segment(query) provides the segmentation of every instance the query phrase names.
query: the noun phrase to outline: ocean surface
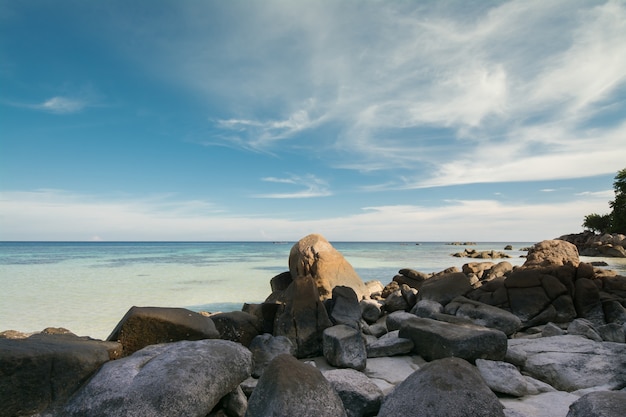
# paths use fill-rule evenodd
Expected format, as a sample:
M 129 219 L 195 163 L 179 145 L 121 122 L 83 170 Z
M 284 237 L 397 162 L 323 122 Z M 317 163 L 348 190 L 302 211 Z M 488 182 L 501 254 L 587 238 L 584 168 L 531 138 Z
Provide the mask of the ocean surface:
M 227 311 L 240 310 L 244 302 L 262 302 L 271 292 L 269 282 L 272 277 L 287 270 L 289 253 L 294 242 L 4 242 L 0 242 L 0 331 L 11 329 L 26 332 L 40 331 L 47 327 L 64 327 L 79 335 L 105 339 L 131 306 L 183 307 L 196 311 Z M 379 280 L 384 284 L 388 284 L 401 268 L 410 268 L 427 273 L 440 271 L 452 266 L 460 267 L 472 259 L 452 257 L 452 253 L 463 251 L 465 247 L 433 242 L 387 243 L 331 242 L 351 264 L 364 281 Z M 508 262 L 520 266 L 524 261 L 522 248 L 530 246 L 535 242 L 491 242 L 468 246 L 477 250 L 503 250 L 508 243 L 513 246 Z M 626 274 L 626 261 L 602 257 L 611 268 Z

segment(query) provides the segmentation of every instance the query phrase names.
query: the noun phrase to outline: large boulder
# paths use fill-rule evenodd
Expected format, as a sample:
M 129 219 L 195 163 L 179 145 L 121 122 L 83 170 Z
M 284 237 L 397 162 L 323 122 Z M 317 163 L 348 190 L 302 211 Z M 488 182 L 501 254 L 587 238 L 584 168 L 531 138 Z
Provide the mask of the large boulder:
M 623 417 L 626 412 L 626 391 L 599 391 L 589 393 L 583 396 L 571 405 L 567 417 Z
M 123 355 L 127 356 L 149 345 L 185 340 L 197 340 L 219 338 L 220 335 L 211 319 L 198 313 L 182 308 L 144 307 L 133 306 L 120 321 L 107 340 L 121 342 L 123 349 Z
M 458 296 L 467 294 L 472 288 L 469 278 L 464 273 L 458 272 L 453 272 L 435 276 L 423 282 L 417 296 L 418 300 L 431 300 L 439 303 L 445 305 Z
M 368 358 L 383 357 L 408 354 L 413 350 L 414 344 L 412 340 L 399 337 L 399 329 L 386 334 L 371 342 L 367 343 L 366 348 Z
M 241 311 L 228 312 L 211 315 L 210 317 L 219 333 L 221 339 L 234 341 L 242 344 L 245 346 L 249 346 L 252 340 L 262 332 L 262 322 L 257 316 Z
M 352 369 L 336 369 L 322 372 L 323 376 L 329 381 L 332 387 L 338 394 L 342 402 L 348 417 L 363 417 L 376 415 L 379 409 L 383 398 L 383 394 L 379 387 L 375 384 L 366 376 L 362 373 Z
M 114 342 L 104 342 L 78 337 L 72 334 L 50 334 L 43 333 L 20 339 L 0 339 L 0 417 L 37 414 L 47 408 L 59 405 L 69 398 L 102 364 L 119 356 L 121 352 L 121 344 Z
M 318 234 L 312 234 L 303 238 L 292 247 L 289 258 L 289 269 L 294 281 L 308 276 L 312 277 L 317 287 L 320 299 L 324 300 L 331 297 L 333 288 L 340 285 L 352 288 L 359 300 L 370 295 L 364 283 L 348 261 L 322 236 Z
M 326 329 L 323 333 L 323 352 L 324 356 L 330 365 L 342 368 L 352 368 L 358 370 L 362 370 L 366 368 L 367 353 L 364 341 L 360 331 L 349 326 L 345 325 L 337 325 Z
M 439 359 L 449 357 L 457 357 L 472 362 L 479 358 L 494 360 L 502 360 L 505 356 L 507 349 L 507 336 L 501 331 L 476 325 L 447 323 L 425 318 L 414 317 L 405 321 L 400 328 L 399 337 L 412 340 L 414 344 L 414 352 L 428 360 Z
M 106 363 L 90 381 L 80 389 L 68 403 L 61 415 L 70 417 L 149 416 L 190 416 L 205 417 L 219 402 L 226 395 L 236 389 L 241 382 L 251 375 L 252 363 L 251 353 L 243 346 L 234 342 L 222 340 L 202 340 L 198 341 L 187 341 L 149 346 L 126 358 Z
M 581 389 L 599 386 L 615 389 L 622 388 L 626 379 L 626 344 L 606 342 L 597 342 L 577 335 L 566 335 L 531 339 L 509 339 L 508 344 L 507 361 L 521 368 L 522 372 L 547 383 L 560 390 L 569 392 Z
M 341 400 L 328 381 L 315 367 L 302 363 L 290 355 L 283 354 L 276 357 L 266 369 L 249 399 L 246 417 L 285 416 L 347 417 L 346 413 Z
M 492 391 L 517 397 L 521 397 L 532 393 L 532 387 L 526 379 L 515 366 L 507 362 L 499 361 L 493 361 L 482 359 L 476 359 L 476 366 L 486 383 Z
M 500 330 L 509 336 L 519 330 L 522 326 L 521 320 L 515 315 L 505 310 L 460 296 L 456 298 L 445 307 L 444 313 L 469 319 L 476 324 L 483 326 Z
M 448 417 L 456 417 L 460 416 L 471 417 L 504 417 L 503 408 L 496 396 L 485 383 L 476 369 L 467 362 L 459 358 L 447 358 L 433 361 L 423 366 L 420 371 L 415 372 L 399 385 L 384 401 L 377 417 L 425 417 L 429 416 Z
M 357 298 L 356 294 L 352 288 L 344 286 L 336 286 L 332 291 L 332 299 L 327 300 L 329 313 L 329 317 L 334 324 L 344 324 L 352 327 L 358 329 L 361 316 L 361 307 Z
M 295 355 L 295 348 L 290 339 L 284 336 L 273 336 L 267 333 L 258 336 L 253 339 L 249 347 L 250 351 L 252 352 L 254 365 L 252 375 L 257 378 L 261 376 L 266 368 L 277 355 L 284 354 Z
M 576 267 L 580 263 L 578 250 L 574 244 L 561 240 L 546 240 L 537 243 L 529 249 L 523 267 L 527 268 L 532 267 L 549 267 L 570 265 Z
M 296 356 L 300 358 L 315 356 L 322 352 L 322 335 L 324 330 L 332 325 L 324 305 L 320 298 L 317 287 L 313 278 L 309 276 L 300 278 L 294 281 L 285 292 L 287 302 L 279 307 L 274 324 L 274 336 L 287 336 L 296 348 Z

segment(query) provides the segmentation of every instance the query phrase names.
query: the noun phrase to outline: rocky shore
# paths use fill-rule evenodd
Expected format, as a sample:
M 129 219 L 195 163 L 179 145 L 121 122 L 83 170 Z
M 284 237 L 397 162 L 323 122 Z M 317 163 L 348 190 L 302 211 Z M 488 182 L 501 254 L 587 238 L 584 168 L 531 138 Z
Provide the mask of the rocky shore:
M 622 417 L 626 408 L 626 277 L 578 260 L 581 247 L 564 239 L 543 241 L 530 248 L 524 265 L 514 268 L 509 262 L 473 261 L 432 275 L 404 268 L 386 285 L 379 281 L 363 282 L 351 266 L 321 235 L 308 235 L 292 247 L 288 262 L 289 270 L 270 279 L 271 292 L 263 304 L 245 304 L 241 311 L 222 313 L 197 313 L 180 308 L 132 307 L 105 341 L 76 336 L 63 329 L 51 329 L 29 336 L 11 330 L 0 333 L 0 416 L 250 416 L 399 416 Z M 623 239 L 609 244 L 623 247 Z

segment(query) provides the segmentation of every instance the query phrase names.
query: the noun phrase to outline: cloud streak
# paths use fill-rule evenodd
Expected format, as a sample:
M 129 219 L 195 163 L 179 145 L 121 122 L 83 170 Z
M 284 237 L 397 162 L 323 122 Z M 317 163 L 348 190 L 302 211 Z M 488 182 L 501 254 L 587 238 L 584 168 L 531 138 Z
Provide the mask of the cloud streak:
M 178 201 L 167 198 L 102 200 L 55 190 L 39 190 L 30 192 L 4 192 L 0 197 L 0 223 L 3 240 L 89 240 L 94 236 L 108 240 L 296 240 L 312 232 L 322 233 L 331 240 L 361 240 L 420 241 L 450 241 L 462 239 L 485 241 L 498 241 L 504 238 L 514 241 L 535 241 L 559 236 L 562 232 L 577 228 L 586 213 L 607 211 L 605 194 L 587 196 L 553 204 L 507 204 L 487 199 L 446 201 L 435 207 L 426 207 L 418 205 L 390 205 L 365 207 L 358 213 L 352 215 L 296 220 L 266 216 L 247 216 L 217 210 L 211 203 L 199 201 Z
M 301 189 L 297 191 L 293 192 L 273 193 L 257 194 L 253 196 L 254 198 L 275 199 L 297 199 L 306 198 L 327 197 L 332 195 L 327 182 L 310 174 L 304 177 L 294 176 L 286 178 L 267 177 L 262 179 L 262 181 L 270 183 L 293 185 Z

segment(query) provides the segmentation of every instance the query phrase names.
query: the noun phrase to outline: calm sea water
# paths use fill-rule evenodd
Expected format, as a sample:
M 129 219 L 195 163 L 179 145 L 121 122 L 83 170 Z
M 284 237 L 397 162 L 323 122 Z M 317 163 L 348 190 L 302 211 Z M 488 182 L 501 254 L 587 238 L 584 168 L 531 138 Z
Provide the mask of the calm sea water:
M 0 242 L 0 330 L 12 329 L 27 332 L 39 331 L 46 327 L 65 327 L 79 335 L 106 338 L 128 309 L 133 306 L 185 307 L 195 311 L 226 311 L 239 310 L 244 302 L 262 302 L 271 292 L 269 282 L 272 277 L 288 269 L 288 258 L 292 243 L 278 244 L 267 242 L 169 242 L 165 243 L 147 242 Z M 471 260 L 452 257 L 452 253 L 462 251 L 463 247 L 437 243 L 372 243 L 338 242 L 333 244 L 352 265 L 364 281 L 379 280 L 386 285 L 401 268 L 411 268 L 424 272 L 437 272 L 452 266 L 460 267 Z M 472 247 L 478 250 L 502 250 L 506 244 L 513 244 L 510 262 L 517 266 L 523 263 L 521 248 L 531 246 L 532 242 L 502 242 L 498 243 L 481 243 Z M 626 271 L 626 265 L 605 258 L 616 269 Z

